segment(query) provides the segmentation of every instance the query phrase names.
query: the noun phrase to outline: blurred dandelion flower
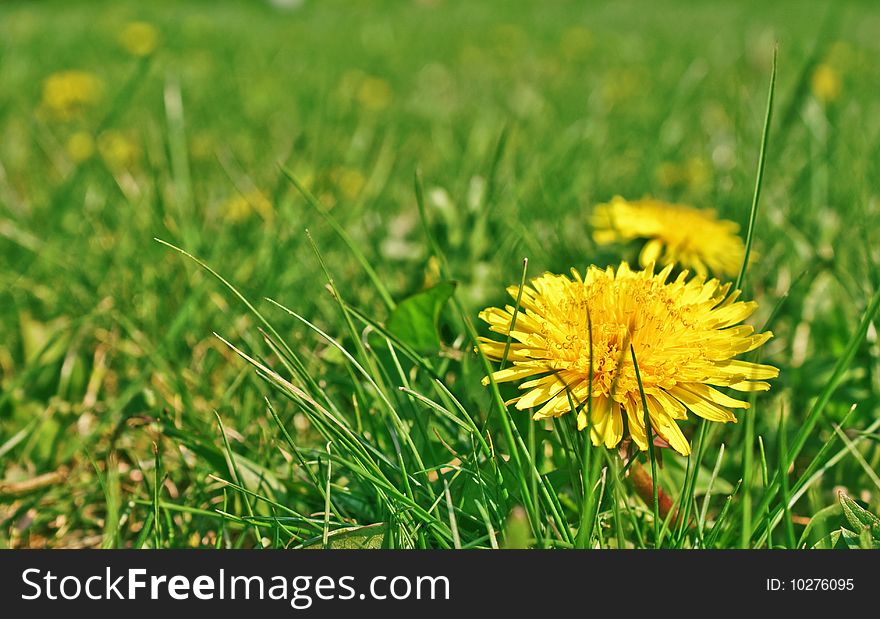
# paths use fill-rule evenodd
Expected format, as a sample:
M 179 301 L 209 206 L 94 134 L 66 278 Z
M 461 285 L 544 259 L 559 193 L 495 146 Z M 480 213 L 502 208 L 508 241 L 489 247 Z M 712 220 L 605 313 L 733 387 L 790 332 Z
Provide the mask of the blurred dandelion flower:
M 599 205 L 594 209 L 591 220 L 594 240 L 600 244 L 640 238 L 649 239 L 638 256 L 641 266 L 657 263 L 663 266 L 677 262 L 686 268 L 691 268 L 699 275 L 706 276 L 710 270 L 715 275 L 735 275 L 741 266 L 745 251 L 743 242 L 738 235 L 739 227 L 735 222 L 716 218 L 715 211 L 710 209 L 697 209 L 684 205 L 667 203 L 649 198 L 630 202 L 618 196 L 610 202 Z
M 831 103 L 839 97 L 841 90 L 841 80 L 836 70 L 830 65 L 826 63 L 822 63 L 816 67 L 811 77 L 811 89 L 814 96 L 820 101 L 824 103 Z
M 606 74 L 602 84 L 601 95 L 602 100 L 606 106 L 612 107 L 633 99 L 644 92 L 646 83 L 650 77 L 642 67 L 635 68 L 623 68 L 610 71 Z
M 70 70 L 52 74 L 44 80 L 42 94 L 42 108 L 58 118 L 68 118 L 99 101 L 103 90 L 103 85 L 100 79 L 88 72 L 76 70 Z
M 330 179 L 340 192 L 343 198 L 350 201 L 358 197 L 366 184 L 367 179 L 358 169 L 343 167 L 333 168 L 330 174 Z
M 271 220 L 273 215 L 273 208 L 272 204 L 266 196 L 259 190 L 254 190 L 244 194 L 237 194 L 223 205 L 223 215 L 226 220 L 232 223 L 240 223 L 246 220 L 256 213 L 266 221 Z
M 122 30 L 119 35 L 119 42 L 129 53 L 135 56 L 145 57 L 151 55 L 155 50 L 158 44 L 159 36 L 158 30 L 152 24 L 141 21 L 135 21 L 127 24 Z
M 431 255 L 428 260 L 425 269 L 422 287 L 426 289 L 435 286 L 441 281 L 442 277 L 441 264 L 435 255 Z
M 365 107 L 374 111 L 380 111 L 388 107 L 391 103 L 393 94 L 389 83 L 385 80 L 380 78 L 368 76 L 364 78 L 357 90 L 357 100 Z
M 100 134 L 97 144 L 99 152 L 105 161 L 110 167 L 119 168 L 129 168 L 135 165 L 138 161 L 140 157 L 140 150 L 137 144 L 123 133 L 117 130 L 107 130 Z
M 708 164 L 702 159 L 698 157 L 693 157 L 682 163 L 664 162 L 659 165 L 656 171 L 656 177 L 660 185 L 671 188 L 683 187 L 691 191 L 700 191 L 706 188 L 710 180 L 710 169 Z
M 66 151 L 71 160 L 77 163 L 81 163 L 87 160 L 93 155 L 95 148 L 94 141 L 90 133 L 80 131 L 72 134 L 68 139 L 66 143 Z
M 671 264 L 655 275 L 652 267 L 642 271 L 632 271 L 625 262 L 616 269 L 589 267 L 584 276 L 572 269 L 573 278 L 548 273 L 533 279 L 522 291 L 521 306 L 514 319 L 514 307 L 484 309 L 480 316 L 493 331 L 512 338 L 508 352 L 506 342 L 480 337 L 483 352 L 492 360 L 508 359 L 510 366 L 492 373 L 496 383 L 529 379 L 518 386 L 526 393 L 514 399 L 518 410 L 537 408 L 533 419 L 559 417 L 576 408 L 578 429 L 590 428 L 592 443 L 613 449 L 627 433 L 643 451 L 648 445 L 641 396 L 629 345 L 635 352 L 652 430 L 678 452 L 687 456 L 691 447 L 676 422 L 687 418 L 687 410 L 709 421 L 736 422 L 732 409 L 747 409 L 749 404 L 720 392 L 716 387 L 725 387 L 744 392 L 768 390 L 767 380 L 779 375 L 775 367 L 733 359 L 738 355 L 758 348 L 773 336 L 770 332 L 757 334 L 752 326 L 738 324 L 756 311 L 757 303 L 737 301 L 738 291 L 728 294 L 731 285 L 697 276 L 689 279 L 686 271 L 669 283 Z M 519 285 L 507 290 L 516 299 Z M 587 404 L 591 397 L 589 420 Z

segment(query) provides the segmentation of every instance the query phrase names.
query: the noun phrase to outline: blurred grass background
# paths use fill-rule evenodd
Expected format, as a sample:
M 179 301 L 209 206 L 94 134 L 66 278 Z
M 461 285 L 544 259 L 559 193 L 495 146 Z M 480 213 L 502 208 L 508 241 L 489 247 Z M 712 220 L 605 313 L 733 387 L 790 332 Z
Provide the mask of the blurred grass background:
M 751 200 L 772 49 L 779 41 L 779 82 L 748 294 L 761 302 L 758 324 L 783 300 L 764 359 L 783 370 L 756 416 L 756 432 L 774 445 L 780 407 L 795 427 L 826 382 L 879 282 L 880 44 L 880 10 L 874 2 L 634 2 L 412 1 L 190 2 L 0 2 L 0 484 L 0 546 L 110 546 L 139 544 L 160 464 L 162 494 L 170 504 L 159 545 L 215 545 L 218 527 L 215 509 L 224 505 L 222 446 L 213 412 L 219 412 L 235 450 L 272 471 L 286 466 L 265 413 L 265 387 L 212 333 L 258 348 L 262 339 L 246 309 L 205 274 L 152 238 L 168 240 L 202 258 L 252 299 L 275 298 L 334 335 L 343 329 L 304 230 L 308 228 L 348 301 L 381 322 L 387 316 L 380 297 L 333 229 L 286 182 L 278 163 L 289 168 L 339 221 L 397 300 L 439 280 L 416 212 L 413 173 L 422 170 L 433 233 L 447 253 L 462 303 L 471 314 L 503 298 L 504 286 L 519 280 L 523 256 L 530 258 L 530 274 L 618 262 L 621 255 L 593 246 L 587 226 L 589 207 L 617 195 L 686 201 L 745 224 Z M 880 379 L 876 328 L 873 324 L 825 414 L 836 422 L 857 402 L 851 425 L 865 427 L 876 418 Z M 868 471 L 879 462 L 876 441 L 868 441 L 865 466 L 850 458 L 836 466 L 794 511 L 801 521 L 834 501 L 834 488 L 843 487 L 877 511 L 880 494 Z M 349 378 L 332 354 L 285 316 L 275 316 L 283 336 L 305 355 L 324 389 L 344 391 Z M 444 323 L 449 382 L 476 411 L 487 404 L 459 367 L 468 350 L 453 319 Z M 53 109 L 47 79 L 67 70 L 87 73 L 91 94 L 68 110 Z M 744 424 L 718 429 L 718 439 L 735 455 Z M 314 440 L 306 420 L 289 409 L 290 432 L 307 443 Z M 835 434 L 825 422 L 807 446 L 812 454 Z M 733 455 L 720 476 L 735 484 L 742 465 Z M 276 500 L 296 502 L 298 487 L 286 481 Z M 244 529 L 224 543 L 254 545 Z M 506 141 L 494 174 L 493 159 L 503 135 Z M 201 454 L 179 435 L 205 446 Z

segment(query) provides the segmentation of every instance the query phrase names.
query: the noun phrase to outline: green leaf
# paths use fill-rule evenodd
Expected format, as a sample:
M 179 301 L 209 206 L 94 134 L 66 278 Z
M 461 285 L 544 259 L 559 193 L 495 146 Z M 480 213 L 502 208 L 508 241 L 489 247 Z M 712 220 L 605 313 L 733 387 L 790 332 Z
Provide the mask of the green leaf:
M 441 346 L 438 330 L 438 322 L 442 309 L 455 290 L 456 282 L 442 282 L 433 287 L 413 295 L 401 301 L 391 313 L 387 323 L 387 330 L 418 352 L 433 352 L 439 350 Z
M 344 528 L 331 531 L 327 537 L 327 548 L 336 549 L 382 549 L 387 527 L 384 523 L 377 523 L 368 525 Z M 323 549 L 323 540 L 320 536 L 303 543 L 302 548 L 309 549 Z
M 844 529 L 838 529 L 816 542 L 811 548 L 814 549 L 834 549 L 842 535 L 843 530 L 848 532 L 846 533 L 852 533 Z
M 860 539 L 859 535 L 847 529 L 843 528 L 840 530 L 841 538 L 849 549 L 861 549 Z
M 880 543 L 875 542 L 872 529 L 868 527 L 864 527 L 859 534 L 859 547 L 862 549 L 871 549 L 880 548 Z
M 853 528 L 858 531 L 864 528 L 873 528 L 877 531 L 880 531 L 880 518 L 871 513 L 860 506 L 842 491 L 838 495 L 845 517 Z
M 841 504 L 833 504 L 820 510 L 813 515 L 804 530 L 798 543 L 797 547 L 802 548 L 809 539 L 810 535 L 817 526 L 823 526 L 827 524 L 830 519 L 834 517 L 839 518 L 841 511 Z M 813 547 L 815 548 L 824 541 L 829 541 L 829 538 L 836 535 L 833 539 L 832 546 L 840 535 L 839 530 L 823 537 Z

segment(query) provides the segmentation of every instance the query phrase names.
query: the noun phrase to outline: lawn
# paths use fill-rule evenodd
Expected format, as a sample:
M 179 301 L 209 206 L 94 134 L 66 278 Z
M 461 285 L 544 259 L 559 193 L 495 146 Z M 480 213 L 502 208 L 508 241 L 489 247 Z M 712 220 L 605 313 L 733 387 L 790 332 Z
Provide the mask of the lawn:
M 880 281 L 880 37 L 880 8 L 874 2 L 537 2 L 489 0 L 159 2 L 0 1 L 0 547 L 478 547 L 727 548 L 862 547 L 880 544 L 880 345 L 877 334 Z M 741 358 L 780 368 L 768 391 L 742 394 L 752 404 L 731 423 L 704 422 L 692 414 L 678 425 L 693 449 L 687 457 L 663 447 L 642 451 L 591 446 L 570 414 L 540 422 L 508 402 L 519 394 L 515 385 L 480 382 L 500 364 L 474 351 L 478 336 L 490 335 L 480 310 L 513 302 L 504 289 L 542 274 L 638 262 L 641 241 L 597 244 L 590 221 L 597 204 L 646 196 L 715 211 L 751 236 L 752 259 L 742 277 L 742 297 L 759 305 L 746 322 L 775 336 Z M 769 133 L 762 139 L 776 45 L 778 60 Z M 766 146 L 759 201 L 754 200 L 761 143 Z

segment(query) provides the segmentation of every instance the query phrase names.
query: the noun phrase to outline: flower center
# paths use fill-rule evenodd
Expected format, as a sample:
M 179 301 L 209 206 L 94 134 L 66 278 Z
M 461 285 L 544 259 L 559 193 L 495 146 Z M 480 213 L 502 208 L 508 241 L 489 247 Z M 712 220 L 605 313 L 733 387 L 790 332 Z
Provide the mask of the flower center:
M 543 321 L 545 335 L 556 334 L 556 346 L 552 347 L 554 366 L 565 367 L 586 379 L 590 374 L 591 356 L 590 323 L 592 327 L 592 358 L 593 392 L 596 396 L 610 396 L 621 402 L 628 395 L 638 397 L 638 384 L 629 346 L 634 348 L 644 389 L 669 388 L 677 383 L 677 370 L 683 363 L 705 357 L 698 342 L 686 342 L 688 333 L 693 333 L 692 307 L 675 303 L 666 287 L 654 280 L 628 278 L 611 280 L 599 279 L 582 286 L 572 286 L 563 300 Z

